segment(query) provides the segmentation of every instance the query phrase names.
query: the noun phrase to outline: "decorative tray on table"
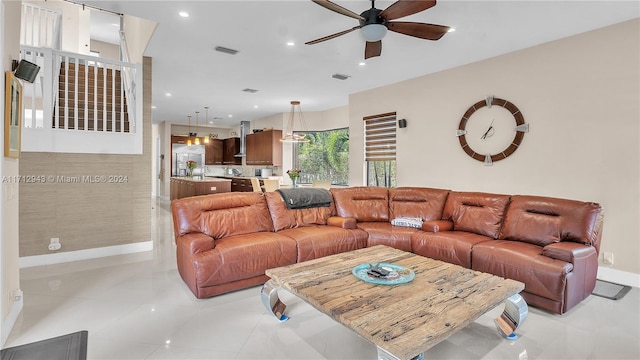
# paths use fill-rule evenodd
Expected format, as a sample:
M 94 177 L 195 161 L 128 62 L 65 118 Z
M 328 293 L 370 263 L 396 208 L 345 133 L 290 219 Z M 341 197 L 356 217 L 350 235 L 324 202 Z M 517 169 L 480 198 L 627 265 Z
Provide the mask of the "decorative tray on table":
M 415 278 L 415 274 L 413 270 L 407 268 L 399 265 L 387 263 L 367 263 L 365 264 L 361 264 L 353 268 L 352 272 L 354 276 L 363 281 L 376 284 L 389 285 L 393 285 L 407 283 L 411 281 Z

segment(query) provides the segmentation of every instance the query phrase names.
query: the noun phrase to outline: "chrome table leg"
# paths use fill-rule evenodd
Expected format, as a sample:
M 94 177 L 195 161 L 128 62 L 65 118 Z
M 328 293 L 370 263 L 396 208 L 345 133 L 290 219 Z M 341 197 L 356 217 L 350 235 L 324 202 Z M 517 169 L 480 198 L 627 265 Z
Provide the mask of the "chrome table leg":
M 505 308 L 501 316 L 495 319 L 496 326 L 501 335 L 511 340 L 515 340 L 519 337 L 515 333 L 516 330 L 528 315 L 528 306 L 520 294 L 515 294 L 505 300 Z
M 278 297 L 278 287 L 273 280 L 268 280 L 263 286 L 261 292 L 261 297 L 263 304 L 268 311 L 281 321 L 285 321 L 289 319 L 284 313 L 286 306 Z

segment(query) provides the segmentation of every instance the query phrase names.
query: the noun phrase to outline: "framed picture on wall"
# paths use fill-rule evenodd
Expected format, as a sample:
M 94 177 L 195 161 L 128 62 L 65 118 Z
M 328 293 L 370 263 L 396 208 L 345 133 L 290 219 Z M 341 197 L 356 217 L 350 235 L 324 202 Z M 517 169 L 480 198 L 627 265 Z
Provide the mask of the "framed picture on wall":
M 22 85 L 10 70 L 5 72 L 5 117 L 4 140 L 4 157 L 20 158 L 21 142 L 22 106 Z

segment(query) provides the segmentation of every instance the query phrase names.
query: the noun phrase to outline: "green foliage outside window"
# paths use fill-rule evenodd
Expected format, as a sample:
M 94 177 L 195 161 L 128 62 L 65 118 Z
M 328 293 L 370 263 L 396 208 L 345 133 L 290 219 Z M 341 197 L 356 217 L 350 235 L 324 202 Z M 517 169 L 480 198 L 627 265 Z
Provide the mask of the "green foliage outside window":
M 397 186 L 396 181 L 396 160 L 392 160 L 388 161 L 367 161 L 367 186 L 377 186 L 391 188 Z
M 300 177 L 298 183 L 311 183 L 315 180 L 331 180 L 333 185 L 348 185 L 349 169 L 348 165 L 349 161 L 349 128 L 315 132 L 306 132 L 309 143 L 300 143 L 294 146 L 294 167 L 301 170 Z

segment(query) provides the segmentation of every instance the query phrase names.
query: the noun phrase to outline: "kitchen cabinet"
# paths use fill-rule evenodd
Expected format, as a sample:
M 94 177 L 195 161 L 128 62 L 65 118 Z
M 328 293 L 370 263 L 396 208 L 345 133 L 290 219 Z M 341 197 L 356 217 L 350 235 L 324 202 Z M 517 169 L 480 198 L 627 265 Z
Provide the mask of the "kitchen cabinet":
M 223 161 L 224 141 L 219 139 L 210 139 L 208 144 L 205 144 L 205 165 L 222 165 Z
M 187 136 L 177 135 L 171 135 L 171 144 L 187 144 L 187 140 L 188 138 Z
M 231 181 L 227 179 L 215 178 L 193 179 L 189 178 L 182 178 L 172 177 L 170 183 L 170 198 L 171 200 L 194 196 L 204 195 L 227 192 L 231 192 Z
M 269 130 L 246 135 L 246 165 L 271 166 L 282 166 L 282 130 Z
M 231 179 L 231 191 L 234 192 L 252 192 L 253 190 L 253 186 L 250 178 L 241 178 L 235 177 Z M 259 179 L 260 186 L 263 186 L 263 181 Z
M 230 138 L 224 139 L 223 160 L 223 164 L 228 165 L 242 165 L 242 157 L 236 157 L 235 155 L 240 152 L 240 138 L 234 137 Z

